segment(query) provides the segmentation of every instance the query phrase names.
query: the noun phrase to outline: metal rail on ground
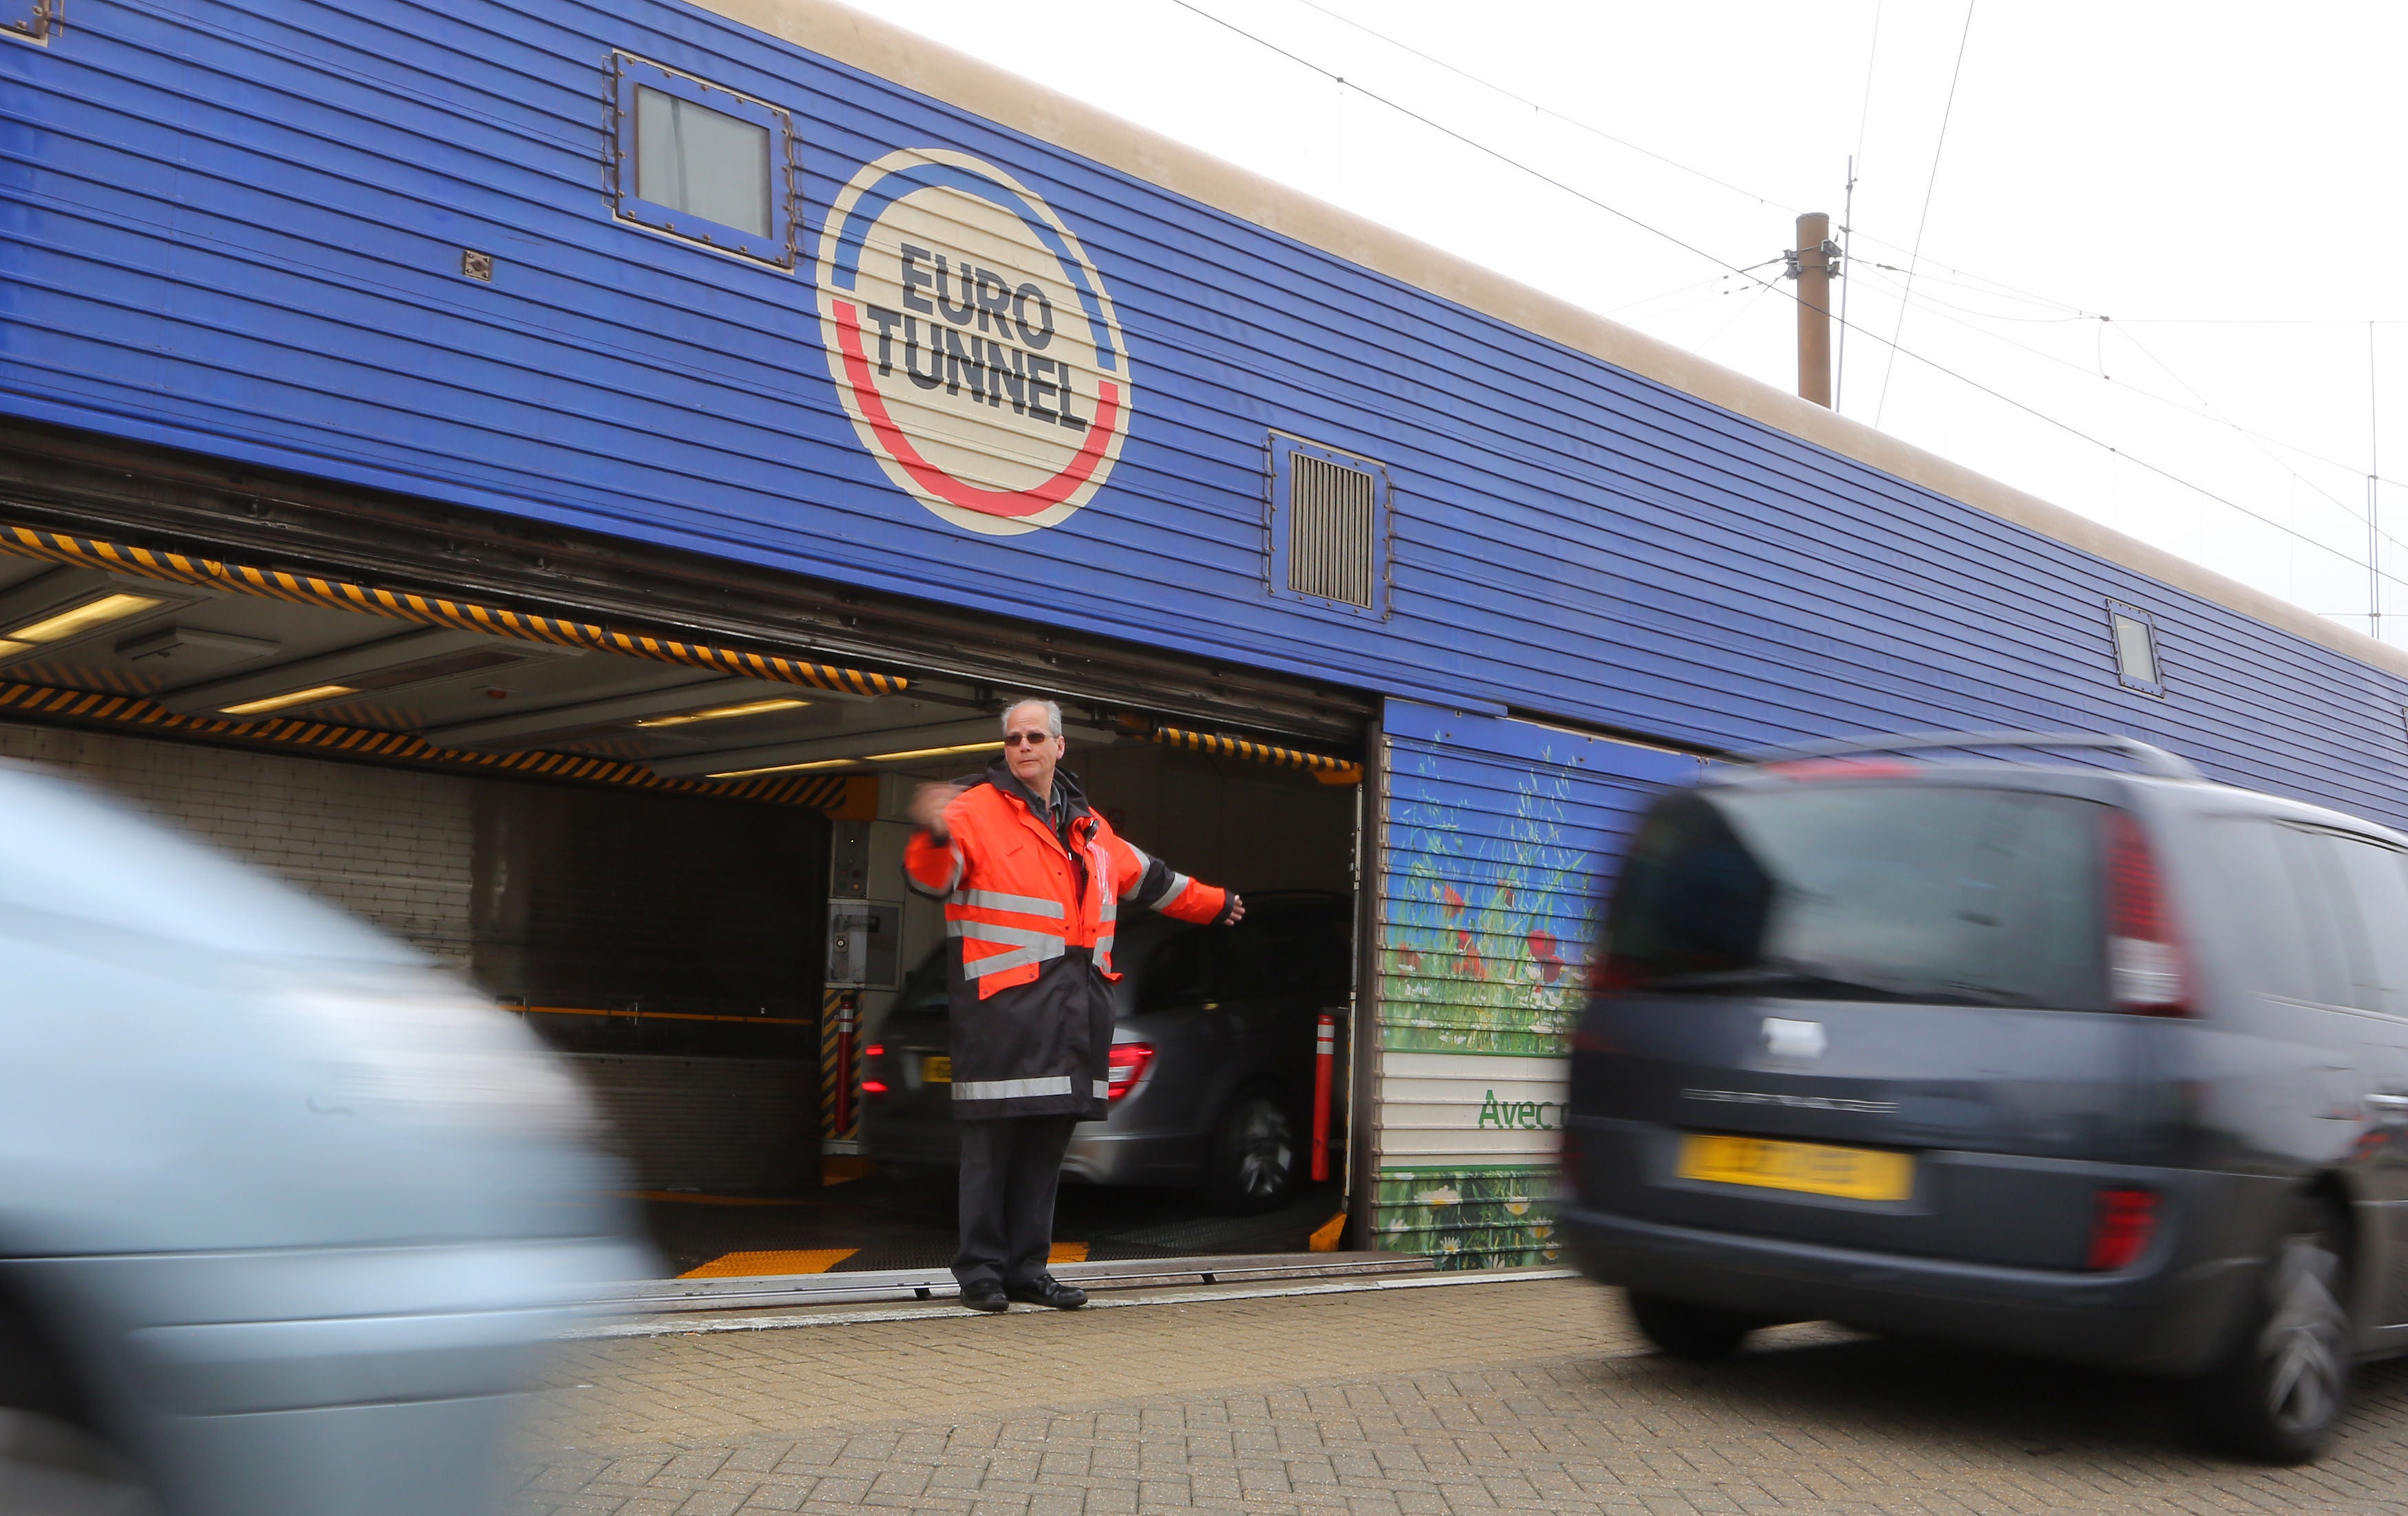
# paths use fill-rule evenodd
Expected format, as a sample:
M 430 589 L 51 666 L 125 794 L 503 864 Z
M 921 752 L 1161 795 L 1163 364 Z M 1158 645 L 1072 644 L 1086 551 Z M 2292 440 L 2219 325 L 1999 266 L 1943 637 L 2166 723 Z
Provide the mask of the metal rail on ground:
M 602 1309 L 656 1313 L 788 1308 L 837 1304 L 952 1299 L 958 1295 L 958 1285 L 946 1267 L 935 1267 L 803 1275 L 670 1280 L 642 1283 L 595 1305 Z M 1093 1291 L 1416 1273 L 1435 1268 L 1427 1257 L 1368 1251 L 1289 1254 L 1232 1254 L 1055 1264 L 1050 1268 L 1057 1279 Z

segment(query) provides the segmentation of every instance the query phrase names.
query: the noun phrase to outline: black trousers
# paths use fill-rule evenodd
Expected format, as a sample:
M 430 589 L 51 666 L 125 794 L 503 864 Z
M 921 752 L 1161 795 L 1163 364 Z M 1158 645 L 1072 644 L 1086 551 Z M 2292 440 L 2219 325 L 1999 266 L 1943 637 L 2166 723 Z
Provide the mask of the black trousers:
M 1066 1114 L 960 1121 L 959 1220 L 960 1250 L 953 1265 L 953 1274 L 964 1286 L 982 1280 L 1017 1286 L 1032 1282 L 1048 1266 L 1059 1172 L 1077 1116 Z

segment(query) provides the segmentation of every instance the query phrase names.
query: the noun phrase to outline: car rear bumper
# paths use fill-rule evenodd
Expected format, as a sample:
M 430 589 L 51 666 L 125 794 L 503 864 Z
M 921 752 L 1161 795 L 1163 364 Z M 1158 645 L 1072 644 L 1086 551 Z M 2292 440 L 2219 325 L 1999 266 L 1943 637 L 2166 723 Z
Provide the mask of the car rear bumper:
M 1099 1185 L 1182 1185 L 1194 1183 L 1200 1177 L 1199 1142 L 1193 1137 L 1112 1132 L 1105 1122 L 1082 1123 L 1075 1130 L 1065 1157 L 1064 1177 Z
M 1082 1122 L 1075 1127 L 1064 1158 L 1063 1177 L 1073 1181 L 1107 1186 L 1182 1185 L 1195 1183 L 1201 1175 L 1200 1141 L 1193 1137 L 1114 1131 L 1107 1121 Z M 953 1121 L 914 1116 L 881 1118 L 873 1112 L 867 1133 L 867 1148 L 872 1158 L 888 1164 L 950 1166 L 959 1164 L 959 1131 Z
M 1644 1220 L 1567 1201 L 1558 1222 L 1570 1258 L 1592 1279 L 1628 1289 L 1784 1321 L 1835 1320 L 1868 1330 L 1957 1341 L 2016 1352 L 2167 1375 L 2201 1372 L 2220 1356 L 2257 1266 L 2238 1228 L 2210 1225 L 2186 1237 L 2164 1237 L 2132 1269 L 2096 1273 L 2008 1266 L 1862 1251 Z

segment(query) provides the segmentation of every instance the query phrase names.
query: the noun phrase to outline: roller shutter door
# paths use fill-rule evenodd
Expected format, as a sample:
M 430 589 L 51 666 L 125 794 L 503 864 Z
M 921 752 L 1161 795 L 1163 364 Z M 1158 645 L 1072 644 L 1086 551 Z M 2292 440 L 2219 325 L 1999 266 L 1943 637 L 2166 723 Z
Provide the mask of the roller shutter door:
M 1662 788 L 1694 779 L 1702 761 L 1693 756 L 1519 721 L 1388 700 L 1380 741 L 1382 842 L 1374 957 L 1380 1035 L 1374 1080 L 1372 1233 L 1379 1249 L 1436 1255 L 1443 1266 L 1493 1267 L 1554 1261 L 1553 1174 L 1566 1082 L 1568 1040 L 1579 1016 L 1599 899 L 1641 810 Z

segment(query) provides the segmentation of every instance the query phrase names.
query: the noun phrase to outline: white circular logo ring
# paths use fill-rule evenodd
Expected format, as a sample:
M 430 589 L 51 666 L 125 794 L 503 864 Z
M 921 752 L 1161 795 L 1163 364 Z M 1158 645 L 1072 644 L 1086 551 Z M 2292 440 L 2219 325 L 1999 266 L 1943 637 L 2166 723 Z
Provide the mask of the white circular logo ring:
M 1121 329 L 1102 279 L 1075 237 L 1040 198 L 993 165 L 947 150 L 919 149 L 894 151 L 863 167 L 836 200 L 823 232 L 817 269 L 824 345 L 838 394 L 863 443 L 895 483 L 950 523 L 989 536 L 1015 535 L 1059 523 L 1088 502 L 1109 477 L 1127 436 L 1136 396 Z

